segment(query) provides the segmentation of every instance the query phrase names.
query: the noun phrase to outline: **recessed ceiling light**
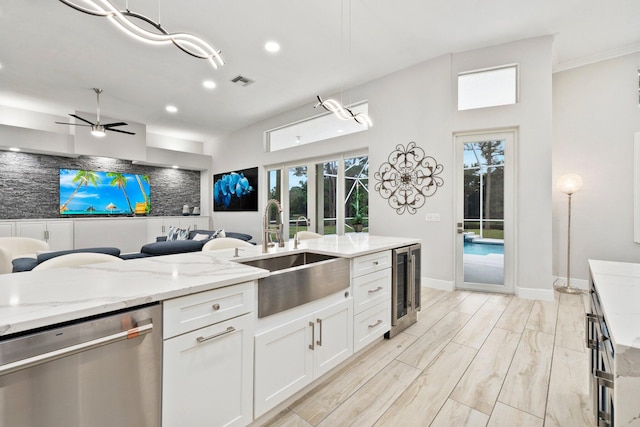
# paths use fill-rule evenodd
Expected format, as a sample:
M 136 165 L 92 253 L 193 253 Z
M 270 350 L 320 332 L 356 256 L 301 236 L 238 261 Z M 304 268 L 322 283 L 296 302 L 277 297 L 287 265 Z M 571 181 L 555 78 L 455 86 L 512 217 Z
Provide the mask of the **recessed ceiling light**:
M 19 148 L 15 147 L 11 147 L 10 146 L 9 151 L 15 152 L 19 152 L 20 150 Z
M 268 41 L 265 45 L 265 49 L 269 52 L 271 53 L 275 53 L 279 51 L 280 50 L 280 46 L 277 42 L 273 41 Z
M 216 87 L 216 83 L 214 81 L 210 80 L 206 80 L 201 84 L 207 89 L 212 89 Z
M 167 112 L 172 113 L 176 113 L 178 110 L 179 109 L 175 106 L 171 105 L 167 105 L 165 108 Z
M 341 129 L 339 129 L 338 128 L 337 133 L 342 133 L 345 131 Z
M 180 167 L 177 165 L 173 165 L 172 168 L 177 169 Z

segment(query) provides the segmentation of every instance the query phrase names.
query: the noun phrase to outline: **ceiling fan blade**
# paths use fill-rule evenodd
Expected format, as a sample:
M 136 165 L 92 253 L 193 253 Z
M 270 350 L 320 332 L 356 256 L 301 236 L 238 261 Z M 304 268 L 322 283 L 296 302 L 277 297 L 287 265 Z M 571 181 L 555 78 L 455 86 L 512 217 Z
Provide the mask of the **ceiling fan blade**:
M 80 120 L 84 122 L 90 124 L 88 125 L 94 126 L 95 124 L 77 115 L 73 114 L 69 114 L 70 116 Z
M 116 129 L 108 128 L 105 127 L 105 131 L 117 132 L 131 135 L 135 135 L 135 133 L 127 131 L 120 130 Z
M 105 127 L 105 128 L 119 126 L 129 125 L 127 123 L 123 122 L 117 122 L 115 123 L 111 123 L 102 125 Z
M 74 123 L 58 122 L 54 122 L 57 124 L 62 124 L 74 126 L 83 126 L 90 127 L 93 125 L 81 124 Z

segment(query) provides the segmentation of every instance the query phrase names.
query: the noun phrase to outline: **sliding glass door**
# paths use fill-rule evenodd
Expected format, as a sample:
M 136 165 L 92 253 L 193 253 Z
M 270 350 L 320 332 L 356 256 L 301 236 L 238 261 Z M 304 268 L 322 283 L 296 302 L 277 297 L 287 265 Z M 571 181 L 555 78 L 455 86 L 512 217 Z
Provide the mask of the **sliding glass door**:
M 353 231 L 359 224 L 366 232 L 368 228 L 368 196 L 369 192 L 368 177 L 368 155 L 341 156 L 331 159 L 313 160 L 275 167 L 267 167 L 267 176 L 268 198 L 278 200 L 283 206 L 284 235 L 292 238 L 297 230 L 308 230 L 323 234 L 342 234 Z M 302 218 L 302 215 L 309 220 L 309 227 Z M 276 219 L 269 214 L 271 222 Z

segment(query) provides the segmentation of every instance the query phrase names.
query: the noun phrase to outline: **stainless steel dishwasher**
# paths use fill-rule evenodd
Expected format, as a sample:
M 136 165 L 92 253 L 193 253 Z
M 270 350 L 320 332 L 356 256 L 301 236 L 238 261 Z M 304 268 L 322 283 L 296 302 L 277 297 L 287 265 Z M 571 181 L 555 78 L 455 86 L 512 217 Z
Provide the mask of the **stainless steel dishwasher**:
M 0 339 L 0 427 L 123 427 L 160 426 L 161 408 L 162 309 L 158 304 L 72 322 Z

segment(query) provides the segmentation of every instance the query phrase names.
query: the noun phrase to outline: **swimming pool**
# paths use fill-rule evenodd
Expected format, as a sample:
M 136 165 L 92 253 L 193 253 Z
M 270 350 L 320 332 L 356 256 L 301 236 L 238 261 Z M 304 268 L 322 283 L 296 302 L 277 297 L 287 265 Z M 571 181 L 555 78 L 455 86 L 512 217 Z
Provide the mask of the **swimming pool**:
M 495 254 L 504 254 L 504 245 L 502 244 L 472 243 L 474 242 L 464 241 L 464 254 L 482 255 Z

